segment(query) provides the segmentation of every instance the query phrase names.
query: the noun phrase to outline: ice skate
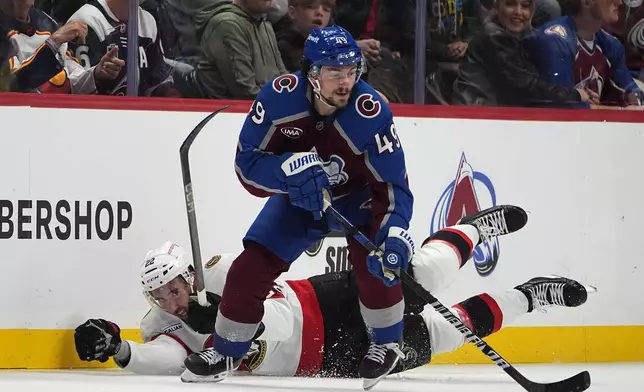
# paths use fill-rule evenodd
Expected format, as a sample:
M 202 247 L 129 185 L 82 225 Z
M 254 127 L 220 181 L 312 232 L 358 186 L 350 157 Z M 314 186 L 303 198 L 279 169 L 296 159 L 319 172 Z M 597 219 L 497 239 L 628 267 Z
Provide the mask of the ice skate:
M 372 342 L 367 353 L 359 367 L 359 374 L 363 381 L 363 386 L 364 390 L 369 390 L 375 386 L 380 380 L 388 375 L 394 368 L 400 359 L 404 359 L 405 355 L 402 351 L 400 345 L 396 342 L 384 344 L 376 344 Z
M 545 277 L 537 277 L 532 279 L 525 283 L 514 288 L 525 294 L 529 301 L 528 312 L 535 310 L 545 313 L 545 308 L 552 306 L 575 307 L 579 306 L 585 303 L 587 299 L 588 293 L 592 293 L 598 291 L 595 287 L 582 284 L 574 280 L 559 276 L 552 275 Z
M 481 242 L 489 240 L 499 236 L 509 234 L 517 231 L 524 227 L 527 222 L 528 217 L 526 212 L 521 207 L 510 205 L 498 205 L 464 217 L 460 220 L 458 224 L 467 224 L 475 226 L 479 232 Z
M 242 359 L 235 360 L 230 357 L 226 357 L 220 354 L 212 348 L 203 351 L 189 355 L 184 362 L 186 368 L 180 377 L 182 381 L 188 383 L 211 382 L 218 382 L 224 380 L 230 372 L 235 371 L 241 363 Z

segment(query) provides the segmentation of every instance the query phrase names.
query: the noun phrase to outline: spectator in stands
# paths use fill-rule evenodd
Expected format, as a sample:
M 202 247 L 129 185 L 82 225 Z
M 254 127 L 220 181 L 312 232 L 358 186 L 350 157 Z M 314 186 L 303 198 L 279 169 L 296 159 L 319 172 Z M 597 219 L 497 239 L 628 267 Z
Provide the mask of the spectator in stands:
M 559 18 L 562 14 L 562 10 L 560 4 L 558 0 L 535 0 L 535 7 L 534 14 L 532 20 L 532 27 L 537 28 L 550 21 Z
M 81 21 L 87 24 L 88 28 L 87 38 L 81 42 L 75 41 L 70 44 L 70 48 L 87 70 L 97 64 L 104 53 L 113 52 L 121 59 L 128 62 L 128 32 L 129 0 L 97 0 L 84 5 L 70 17 L 69 21 Z M 181 96 L 174 86 L 174 82 L 171 75 L 172 69 L 165 61 L 158 34 L 156 22 L 150 13 L 139 7 L 138 30 L 138 59 L 133 59 L 138 65 L 139 80 L 138 91 L 138 96 L 153 96 L 176 97 Z M 121 96 L 127 94 L 127 68 L 122 68 L 117 78 L 109 81 L 104 81 L 97 84 L 99 94 Z
M 470 40 L 481 32 L 483 19 L 481 5 L 479 0 L 434 0 L 429 2 L 428 28 L 429 32 L 428 47 L 430 59 L 439 62 L 457 63 L 466 53 Z
M 356 39 L 367 61 L 367 73 L 364 77 L 371 85 L 385 95 L 391 102 L 398 103 L 404 102 L 409 103 L 413 102 L 413 64 L 414 42 L 414 6 L 415 0 L 338 0 L 336 8 L 332 15 L 334 23 L 347 29 Z
M 339 0 L 333 13 L 334 23 L 339 25 L 348 30 L 353 36 L 357 38 L 357 42 L 372 67 L 381 59 L 381 47 L 387 47 L 391 48 L 394 47 L 392 40 L 396 38 L 391 32 L 395 31 L 397 27 L 403 27 L 392 23 L 394 15 L 407 11 L 404 0 Z
M 141 0 L 141 7 L 151 13 L 157 22 L 164 50 L 165 57 L 196 68 L 199 58 L 200 47 L 197 30 L 196 21 L 200 15 L 209 14 L 218 4 L 226 0 Z
M 66 23 L 75 12 L 88 2 L 88 0 L 35 0 L 35 7 L 53 18 L 57 23 L 62 24 Z
M 642 93 L 626 67 L 625 61 L 624 48 L 618 40 L 603 30 L 602 26 L 616 22 L 618 18 L 619 0 L 570 0 L 569 5 L 570 15 L 550 22 L 536 30 L 534 34 L 525 39 L 525 45 L 529 50 L 542 77 L 552 83 L 565 87 L 580 87 L 594 91 L 600 98 L 602 105 L 609 105 L 617 108 L 631 106 L 635 109 L 644 108 L 640 106 Z M 586 108 L 587 104 L 577 105 Z
M 166 61 L 182 73 L 186 73 L 196 68 L 199 60 L 201 31 L 197 30 L 197 21 L 202 19 L 204 15 L 209 15 L 220 3 L 231 2 L 229 0 L 140 0 L 141 7 L 152 14 L 156 21 L 164 50 Z M 268 12 L 268 20 L 275 25 L 283 15 L 287 13 L 288 0 L 273 0 Z
M 266 14 L 271 5 L 271 0 L 233 0 L 232 3 L 222 3 L 199 22 L 198 29 L 202 29 L 200 59 L 196 74 L 196 80 L 206 97 L 218 99 L 254 99 L 257 94 L 265 83 L 275 77 L 287 73 L 279 52 L 273 26 L 266 20 Z
M 428 4 L 427 31 L 427 62 L 428 72 L 436 82 L 437 89 L 441 91 L 443 98 L 449 101 L 452 93 L 453 84 L 457 77 L 460 61 L 466 54 L 470 41 L 476 36 L 482 34 L 483 16 L 483 9 L 479 0 L 429 0 Z
M 3 34 L 7 35 L 15 48 L 9 64 L 16 78 L 12 90 L 25 92 L 36 91 L 41 93 L 86 94 L 96 93 L 96 83 L 116 78 L 124 65 L 123 61 L 115 57 L 115 52 L 110 52 L 102 55 L 96 65 L 86 70 L 67 51 L 68 42 L 78 38 L 84 39 L 87 33 L 86 23 L 79 21 L 71 21 L 59 28 L 56 22 L 43 12 L 33 7 L 34 0 L 0 0 L 0 24 Z
M 644 82 L 644 6 L 640 0 L 625 0 L 620 6 L 620 15 L 618 21 L 604 26 L 607 31 L 619 39 L 626 51 L 626 63 L 627 67 L 635 77 L 641 89 Z
M 301 63 L 305 41 L 313 28 L 328 26 L 332 12 L 335 6 L 335 0 L 289 0 L 289 4 L 288 13 L 281 18 L 279 22 L 274 26 L 278 45 L 283 62 L 288 72 L 295 72 L 301 69 Z
M 274 26 L 284 15 L 288 14 L 289 0 L 272 0 L 271 5 L 267 13 L 267 18 L 270 23 Z
M 546 103 L 555 103 L 563 105 L 582 102 L 592 102 L 596 95 L 582 88 L 578 89 L 556 85 L 543 80 L 521 47 L 521 38 L 530 28 L 532 14 L 534 10 L 534 0 L 498 0 L 495 6 L 495 12 L 489 21 L 485 22 L 484 33 L 474 38 L 469 46 L 466 57 L 461 63 L 452 98 L 452 104 L 499 106 L 540 106 Z

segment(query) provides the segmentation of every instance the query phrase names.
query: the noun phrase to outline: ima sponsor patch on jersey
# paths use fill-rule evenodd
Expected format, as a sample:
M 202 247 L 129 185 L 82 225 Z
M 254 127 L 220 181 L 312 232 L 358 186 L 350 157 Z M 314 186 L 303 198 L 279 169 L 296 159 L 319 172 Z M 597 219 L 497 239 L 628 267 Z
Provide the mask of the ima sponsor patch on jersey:
M 216 265 L 221 259 L 221 255 L 215 255 L 217 256 L 213 256 L 205 265 L 205 268 L 209 269 Z
M 280 130 L 282 134 L 291 139 L 298 139 L 302 136 L 304 132 L 301 128 L 295 127 L 284 127 L 280 129 Z

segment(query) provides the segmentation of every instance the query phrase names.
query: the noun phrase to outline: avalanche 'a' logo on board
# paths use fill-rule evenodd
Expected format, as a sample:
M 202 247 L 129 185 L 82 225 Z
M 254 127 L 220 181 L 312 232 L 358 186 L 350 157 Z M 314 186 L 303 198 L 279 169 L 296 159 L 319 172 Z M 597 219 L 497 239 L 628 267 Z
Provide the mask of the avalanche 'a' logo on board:
M 462 217 L 478 212 L 482 209 L 496 206 L 496 193 L 491 180 L 484 173 L 475 171 L 468 162 L 463 152 L 459 163 L 455 178 L 447 187 L 441 195 L 433 213 L 430 230 L 430 235 L 445 227 L 455 225 Z M 496 267 L 500 252 L 499 239 L 497 237 L 490 241 L 483 242 L 475 248 L 472 254 L 472 259 L 479 275 L 484 276 L 490 275 Z

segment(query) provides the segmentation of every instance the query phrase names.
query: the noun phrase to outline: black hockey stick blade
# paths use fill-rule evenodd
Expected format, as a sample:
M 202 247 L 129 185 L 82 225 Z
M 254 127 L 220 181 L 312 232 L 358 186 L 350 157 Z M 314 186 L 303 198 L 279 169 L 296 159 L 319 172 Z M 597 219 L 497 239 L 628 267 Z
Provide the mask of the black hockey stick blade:
M 428 291 L 417 282 L 405 271 L 400 271 L 399 275 L 403 283 L 408 285 L 416 294 L 430 305 L 458 330 L 464 335 L 467 341 L 472 343 L 491 359 L 494 363 L 502 369 L 528 392 L 582 392 L 590 387 L 590 374 L 585 371 L 567 379 L 551 383 L 539 383 L 531 381 L 524 376 L 514 367 L 502 357 L 488 344 L 475 334 L 456 316 Z M 333 216 L 346 232 L 359 242 L 369 251 L 383 252 L 377 246 L 332 206 L 328 194 L 325 194 L 325 212 Z
M 516 377 L 512 375 L 509 371 L 506 371 L 510 376 L 522 385 L 527 391 L 536 392 L 580 392 L 584 391 L 590 387 L 591 383 L 590 375 L 588 371 L 581 372 L 567 379 L 551 383 L 539 383 L 528 380 L 514 368 L 509 369 L 517 373 Z
M 416 294 L 430 305 L 458 330 L 465 335 L 466 340 L 473 344 L 493 361 L 497 366 L 501 367 L 504 371 L 527 391 L 532 392 L 582 392 L 589 388 L 591 383 L 589 371 L 584 371 L 569 378 L 551 383 L 539 383 L 529 380 L 499 354 L 488 344 L 475 334 L 458 318 L 419 283 L 412 278 L 406 271 L 401 271 L 399 276 L 402 282 L 410 287 Z
M 205 306 L 209 305 L 206 297 L 199 239 L 198 235 L 196 215 L 189 161 L 189 151 L 192 144 L 200 132 L 207 124 L 210 120 L 229 106 L 224 106 L 206 117 L 191 131 L 182 144 L 179 150 L 184 192 L 191 244 L 192 254 L 196 280 L 195 284 L 197 292 L 198 301 L 200 305 Z

